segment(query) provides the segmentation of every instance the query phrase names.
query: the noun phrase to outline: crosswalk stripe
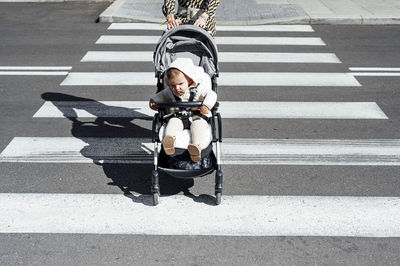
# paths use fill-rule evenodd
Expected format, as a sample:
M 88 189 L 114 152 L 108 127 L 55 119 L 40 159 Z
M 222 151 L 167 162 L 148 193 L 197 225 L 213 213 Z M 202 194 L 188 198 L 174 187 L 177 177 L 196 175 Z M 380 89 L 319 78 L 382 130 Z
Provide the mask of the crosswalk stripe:
M 335 54 L 331 53 L 253 53 L 231 52 L 220 52 L 218 55 L 219 62 L 235 62 L 258 63 L 342 63 Z M 81 62 L 153 62 L 153 52 L 148 52 L 144 51 L 140 52 L 134 51 L 89 51 L 81 60 Z
M 292 140 L 282 139 L 236 139 L 226 138 L 221 146 L 222 160 L 223 164 L 244 165 L 377 165 L 396 166 L 400 165 L 400 139 L 345 140 L 297 139 Z M 153 145 L 149 142 L 149 138 L 101 138 L 45 137 L 15 137 L 0 155 L 0 162 L 24 162 L 47 163 L 89 163 L 95 161 L 110 163 L 152 163 L 152 153 Z
M 351 74 L 355 76 L 378 76 L 389 77 L 393 77 L 400 76 L 400 72 L 368 72 L 352 72 Z
M 95 160 L 103 160 L 107 162 L 124 163 L 122 162 L 139 163 L 149 163 L 152 159 L 149 153 L 142 144 L 149 139 L 129 138 L 84 138 L 80 139 L 71 137 L 46 137 L 42 138 L 32 137 L 15 137 L 0 155 L 0 161 L 17 162 L 28 162 L 79 163 L 89 163 Z
M 0 66 L 0 70 L 49 70 L 47 71 L 56 70 L 65 70 L 67 71 L 72 69 L 72 66 Z
M 256 26 L 218 26 L 217 29 L 219 31 L 235 31 L 256 32 L 315 32 L 310 25 L 258 25 Z M 108 30 L 160 30 L 162 31 L 166 30 L 166 25 L 155 24 L 151 23 L 113 23 L 109 26 Z
M 362 85 L 356 80 L 352 74 L 346 73 L 332 73 L 288 72 L 222 72 L 217 82 L 221 86 L 307 86 L 354 86 L 358 87 Z M 156 82 L 155 76 L 153 72 L 73 72 L 68 75 L 61 84 L 63 86 L 88 85 L 111 86 L 137 85 L 148 86 L 155 86 Z
M 221 101 L 219 111 L 223 118 L 277 118 L 300 119 L 389 119 L 375 102 L 229 102 Z M 156 113 L 148 107 L 148 101 L 55 101 L 51 102 L 45 102 L 41 108 L 32 117 L 39 118 L 87 117 L 133 117 L 138 118 L 147 117 L 151 117 Z
M 60 71 L 45 71 L 47 72 L 39 71 L 0 71 L 0 75 L 3 76 L 20 76 L 18 75 L 25 76 L 64 76 L 68 75 L 68 72 Z
M 166 235 L 205 235 L 228 236 L 336 236 L 359 237 L 400 237 L 400 197 L 390 197 L 278 196 L 253 196 L 249 195 L 237 196 L 232 195 L 223 196 L 222 204 L 214 207 L 212 197 L 198 196 L 199 198 L 180 195 L 161 197 L 159 206 L 148 206 L 152 203 L 148 195 L 86 194 L 2 193 L 0 197 L 0 233 L 30 233 L 107 234 Z
M 126 52 L 118 51 L 89 51 L 81 60 L 81 62 L 153 62 L 153 52 L 147 51 L 138 52 L 136 51 L 124 51 Z
M 216 37 L 216 43 L 219 45 L 295 45 L 318 46 L 324 46 L 326 45 L 321 38 L 315 37 Z M 124 35 L 102 35 L 96 42 L 96 44 L 157 44 L 161 36 Z
M 319 139 L 295 139 L 291 140 L 281 139 L 225 139 L 222 150 L 224 154 L 223 158 L 224 164 L 277 164 L 300 165 L 400 165 L 400 140 L 396 139 L 378 140 L 380 139 L 362 140 L 339 140 L 329 139 L 325 140 Z
M 396 72 L 400 72 L 400 68 L 396 68 L 378 67 L 349 67 L 349 70 L 352 71 L 385 71 L 392 72 L 390 71 Z

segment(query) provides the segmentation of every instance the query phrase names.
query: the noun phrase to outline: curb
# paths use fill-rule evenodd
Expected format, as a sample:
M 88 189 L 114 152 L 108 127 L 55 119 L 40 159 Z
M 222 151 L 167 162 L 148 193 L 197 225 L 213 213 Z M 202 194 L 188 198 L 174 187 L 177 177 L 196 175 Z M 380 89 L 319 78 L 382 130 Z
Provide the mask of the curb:
M 113 3 L 100 14 L 98 20 L 100 22 L 114 22 L 112 21 L 107 21 L 107 19 L 111 19 L 113 18 L 113 14 L 125 3 L 122 1 L 116 1 Z
M 347 16 L 331 16 L 327 17 L 315 15 L 315 16 L 306 15 L 297 17 L 273 18 L 254 20 L 220 20 L 216 19 L 217 25 L 230 26 L 228 25 L 243 26 L 250 26 L 274 24 L 287 25 L 299 24 L 300 25 L 400 25 L 400 13 L 398 17 L 365 17 L 361 15 Z M 135 16 L 119 16 L 115 15 L 117 12 L 125 2 L 124 0 L 117 0 L 103 11 L 98 18 L 97 22 L 108 23 L 118 22 L 122 23 L 126 22 L 155 23 L 161 24 L 166 20 L 155 17 Z M 77 3 L 80 2 L 84 3 L 97 2 L 110 2 L 114 0 L 0 0 L 0 3 L 58 3 L 73 2 Z
M 351 15 L 330 15 L 326 16 L 317 14 L 311 15 L 306 13 L 305 15 L 290 17 L 281 17 L 261 19 L 253 19 L 249 18 L 245 20 L 218 19 L 218 15 L 216 21 L 218 25 L 228 25 L 243 26 L 275 24 L 288 25 L 298 24 L 303 25 L 400 25 L 400 14 L 395 14 L 387 16 L 365 17 L 359 14 Z M 155 15 L 153 17 L 151 13 L 143 14 L 135 14 L 135 10 L 128 9 L 123 12 L 125 14 L 118 14 L 119 9 L 129 0 L 116 0 L 113 4 L 108 7 L 99 17 L 98 21 L 106 23 L 120 22 L 121 23 L 127 22 L 156 23 L 161 23 L 165 22 L 165 18 Z M 149 1 L 160 1 L 158 0 L 146 0 Z M 140 2 L 143 0 L 138 0 L 136 1 Z
M 232 25 L 233 26 L 250 26 L 274 24 L 281 25 L 292 25 L 296 24 L 303 25 L 400 25 L 400 18 L 382 17 L 384 18 L 369 18 L 360 16 L 358 17 L 314 17 L 302 16 L 304 17 L 282 18 L 256 20 L 238 21 L 216 20 L 217 25 L 226 26 Z M 142 23 L 156 23 L 160 24 L 165 21 L 156 18 L 142 17 L 118 17 L 104 12 L 99 17 L 99 22 L 106 23 L 112 23 L 116 22 L 123 23 L 133 22 Z
M 232 25 L 237 26 L 249 26 L 273 24 L 291 25 L 296 24 L 310 24 L 311 18 L 307 16 L 299 16 L 301 17 L 283 18 L 268 19 L 256 20 L 249 20 L 245 21 L 241 20 L 234 20 L 230 21 L 226 20 L 220 20 L 216 19 L 217 25 L 226 26 Z M 156 23 L 160 24 L 166 21 L 161 19 L 156 18 L 142 17 L 139 16 L 131 17 L 113 16 L 114 10 L 118 8 L 121 4 L 113 6 L 110 10 L 108 9 L 102 13 L 99 17 L 99 22 L 110 23 L 118 22 L 121 23 L 137 22 L 140 23 Z

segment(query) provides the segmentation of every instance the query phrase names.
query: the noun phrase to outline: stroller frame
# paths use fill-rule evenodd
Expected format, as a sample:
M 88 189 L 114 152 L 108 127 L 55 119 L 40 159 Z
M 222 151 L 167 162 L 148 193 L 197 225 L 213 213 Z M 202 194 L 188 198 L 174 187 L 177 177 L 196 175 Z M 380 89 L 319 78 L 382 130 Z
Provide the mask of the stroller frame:
M 163 118 L 165 113 L 165 109 L 172 108 L 186 109 L 201 106 L 202 102 L 171 102 L 167 103 L 157 104 L 158 112 L 154 116 L 152 126 L 152 141 L 154 145 L 154 167 L 152 171 L 152 182 L 151 191 L 154 206 L 158 205 L 160 196 L 159 173 L 161 171 L 173 177 L 183 179 L 189 179 L 204 176 L 216 171 L 215 178 L 215 202 L 218 206 L 221 202 L 223 182 L 223 174 L 221 166 L 221 159 L 220 154 L 222 138 L 222 121 L 220 113 L 218 111 L 218 101 L 211 111 L 212 115 L 210 120 L 212 135 L 212 140 L 210 144 L 212 147 L 215 143 L 215 155 L 213 150 L 211 150 L 210 155 L 212 162 L 212 168 L 193 170 L 187 170 L 173 169 L 166 167 L 159 166 L 159 160 L 165 160 L 166 157 L 162 145 L 159 153 L 159 147 L 161 143 L 159 136 L 160 129 L 165 122 Z M 215 132 L 218 127 L 218 134 Z
M 217 102 L 211 110 L 210 125 L 211 125 L 212 141 L 205 150 L 209 149 L 212 162 L 212 167 L 204 169 L 191 170 L 171 169 L 166 162 L 168 158 L 161 144 L 160 135 L 160 129 L 168 120 L 164 117 L 173 107 L 180 111 L 191 112 L 191 108 L 200 107 L 203 102 L 190 102 L 179 102 L 159 103 L 155 106 L 158 110 L 153 119 L 152 128 L 152 141 L 154 144 L 154 167 L 152 171 L 152 179 L 151 192 L 154 206 L 159 204 L 160 193 L 159 174 L 162 172 L 176 178 L 185 179 L 191 179 L 207 175 L 216 171 L 215 176 L 215 202 L 218 206 L 221 202 L 223 182 L 223 174 L 221 166 L 221 162 L 222 122 L 221 116 L 218 111 L 219 103 Z M 218 54 L 217 47 L 213 38 L 207 31 L 199 27 L 191 25 L 181 25 L 165 32 L 161 37 L 156 47 L 153 58 L 155 66 L 155 76 L 157 79 L 157 92 L 166 89 L 163 82 L 163 76 L 165 71 L 171 62 L 181 53 L 185 56 L 190 55 L 198 56 L 198 63 L 211 78 L 212 90 L 217 93 L 217 82 L 216 80 L 219 75 L 218 64 Z M 215 145 L 215 155 L 213 148 Z

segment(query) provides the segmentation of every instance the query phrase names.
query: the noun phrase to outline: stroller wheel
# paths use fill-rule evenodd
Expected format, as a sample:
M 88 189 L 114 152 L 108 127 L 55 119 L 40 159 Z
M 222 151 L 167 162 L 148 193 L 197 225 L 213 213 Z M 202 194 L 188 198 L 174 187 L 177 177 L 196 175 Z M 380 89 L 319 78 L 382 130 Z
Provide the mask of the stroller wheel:
M 219 192 L 217 193 L 216 194 L 216 202 L 215 200 L 216 205 L 220 205 L 221 203 L 222 194 L 223 193 Z
M 159 202 L 159 193 L 154 193 L 152 194 L 153 198 L 153 206 L 157 206 Z

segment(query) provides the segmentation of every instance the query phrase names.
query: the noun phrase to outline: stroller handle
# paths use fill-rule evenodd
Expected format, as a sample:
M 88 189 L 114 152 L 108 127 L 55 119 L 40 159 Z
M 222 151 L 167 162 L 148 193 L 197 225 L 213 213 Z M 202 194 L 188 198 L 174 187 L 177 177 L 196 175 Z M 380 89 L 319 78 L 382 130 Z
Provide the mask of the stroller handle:
M 178 27 L 181 26 L 187 25 L 191 25 L 195 27 L 196 27 L 198 26 L 194 26 L 194 21 L 187 21 L 189 22 L 184 22 L 178 25 Z M 207 27 L 203 28 L 199 27 L 200 28 L 211 34 L 208 28 Z M 167 32 L 172 29 L 166 29 L 165 32 Z
M 158 109 L 169 108 L 190 108 L 199 107 L 203 105 L 203 102 L 199 101 L 194 101 L 196 102 L 172 102 L 158 103 L 154 106 Z

